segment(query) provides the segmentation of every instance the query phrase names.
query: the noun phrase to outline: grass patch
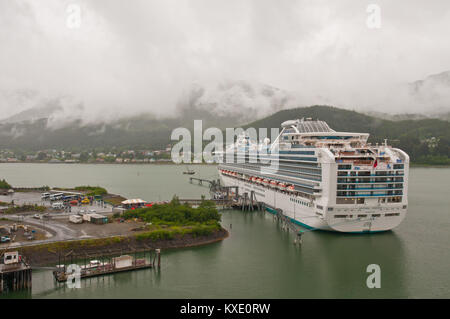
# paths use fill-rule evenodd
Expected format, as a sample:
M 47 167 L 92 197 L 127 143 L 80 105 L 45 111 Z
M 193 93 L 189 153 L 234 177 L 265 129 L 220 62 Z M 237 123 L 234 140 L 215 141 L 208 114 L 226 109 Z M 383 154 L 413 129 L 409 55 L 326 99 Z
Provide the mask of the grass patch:
M 25 205 L 10 207 L 4 211 L 7 214 L 12 214 L 28 212 L 42 212 L 46 211 L 47 208 L 45 206 L 41 206 L 36 204 L 32 205 Z
M 105 188 L 98 186 L 78 186 L 74 188 L 74 189 L 78 191 L 86 191 L 88 196 L 102 196 L 107 194 L 107 190 Z
M 10 189 L 13 187 L 8 183 L 7 183 L 5 179 L 1 179 L 3 180 L 0 180 L 0 189 Z

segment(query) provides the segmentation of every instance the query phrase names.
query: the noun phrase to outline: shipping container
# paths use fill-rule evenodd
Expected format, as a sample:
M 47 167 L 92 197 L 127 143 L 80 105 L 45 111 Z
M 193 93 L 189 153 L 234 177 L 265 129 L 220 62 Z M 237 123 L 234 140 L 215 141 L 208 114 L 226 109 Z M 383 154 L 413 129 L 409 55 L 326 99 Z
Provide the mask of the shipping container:
M 115 266 L 115 268 L 120 268 L 131 267 L 132 265 L 132 257 L 128 255 L 121 255 L 123 256 L 113 258 L 113 262 Z

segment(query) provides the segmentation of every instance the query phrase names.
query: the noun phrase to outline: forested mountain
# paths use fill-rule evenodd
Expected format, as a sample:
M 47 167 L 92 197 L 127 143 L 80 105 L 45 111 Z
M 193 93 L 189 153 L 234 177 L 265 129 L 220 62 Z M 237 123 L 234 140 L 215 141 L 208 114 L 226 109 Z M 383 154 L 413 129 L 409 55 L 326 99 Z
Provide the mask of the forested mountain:
M 309 117 L 326 121 L 332 129 L 337 131 L 358 132 L 363 132 L 370 133 L 369 142 L 376 143 L 383 143 L 384 139 L 388 139 L 388 143 L 405 151 L 410 155 L 412 161 L 416 163 L 431 164 L 450 164 L 450 123 L 446 121 L 435 119 L 403 120 L 399 120 L 393 121 L 370 116 L 360 113 L 328 106 L 310 106 L 312 107 L 298 108 L 280 111 L 270 116 L 246 125 L 246 127 L 263 128 L 279 127 L 283 121 L 305 117 Z
M 46 119 L 16 123 L 8 123 L 0 124 L 0 148 L 5 148 L 29 150 L 49 149 L 80 150 L 97 148 L 124 147 L 133 149 L 142 148 L 156 149 L 164 147 L 171 142 L 170 137 L 173 129 L 179 127 L 185 127 L 192 130 L 194 118 L 202 119 L 201 112 L 169 119 L 158 119 L 149 115 L 142 115 L 119 120 L 108 124 L 82 125 L 76 122 L 60 128 L 48 128 Z M 450 125 L 448 121 L 433 119 L 399 120 L 394 121 L 371 116 L 356 112 L 328 106 L 311 106 L 278 111 L 272 115 L 245 125 L 236 121 L 235 127 L 274 128 L 280 127 L 281 123 L 287 120 L 309 117 L 326 121 L 332 129 L 337 131 L 358 132 L 366 132 L 371 134 L 369 141 L 373 143 L 382 143 L 386 137 L 390 144 L 406 151 L 415 163 L 438 164 L 450 164 L 450 152 L 449 148 L 450 134 Z M 204 130 L 208 127 L 221 122 L 219 117 L 213 119 L 209 113 L 203 125 Z M 230 124 L 228 121 L 222 121 L 221 130 Z

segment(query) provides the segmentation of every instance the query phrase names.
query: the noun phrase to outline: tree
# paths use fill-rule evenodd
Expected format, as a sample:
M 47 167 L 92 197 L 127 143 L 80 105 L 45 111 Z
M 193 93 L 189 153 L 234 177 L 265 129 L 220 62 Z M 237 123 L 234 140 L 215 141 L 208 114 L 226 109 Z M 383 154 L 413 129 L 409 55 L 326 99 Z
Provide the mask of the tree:
M 83 152 L 80 154 L 80 158 L 79 158 L 81 162 L 86 162 L 89 158 L 89 154 L 87 152 Z
M 37 159 L 41 161 L 47 158 L 47 154 L 43 152 L 39 152 L 37 156 Z

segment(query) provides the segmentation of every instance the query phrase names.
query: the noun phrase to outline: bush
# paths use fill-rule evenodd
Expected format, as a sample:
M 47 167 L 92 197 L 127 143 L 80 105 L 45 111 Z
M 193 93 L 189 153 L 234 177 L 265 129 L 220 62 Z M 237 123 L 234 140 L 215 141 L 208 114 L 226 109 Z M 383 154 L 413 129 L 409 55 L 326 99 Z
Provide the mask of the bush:
M 0 189 L 10 189 L 13 187 L 8 183 L 7 183 L 5 179 L 1 179 L 3 180 L 0 180 Z
M 107 190 L 105 188 L 97 186 L 78 186 L 74 188 L 76 189 L 75 190 L 81 191 L 85 191 L 89 192 L 86 194 L 89 196 L 94 196 L 98 195 L 102 196 L 107 194 Z
M 155 205 L 148 207 L 131 210 L 126 211 L 123 215 L 124 219 L 138 218 L 146 222 L 150 222 L 153 224 L 158 225 L 162 224 L 174 226 L 179 225 L 189 225 L 218 223 L 221 219 L 221 217 L 212 201 L 203 201 L 196 209 L 186 204 L 180 204 L 176 198 L 167 204 Z
M 27 205 L 17 206 L 11 207 L 5 210 L 5 213 L 10 214 L 20 213 L 25 212 L 42 212 L 46 211 L 46 207 L 44 206 L 40 206 L 36 204 L 32 205 Z

